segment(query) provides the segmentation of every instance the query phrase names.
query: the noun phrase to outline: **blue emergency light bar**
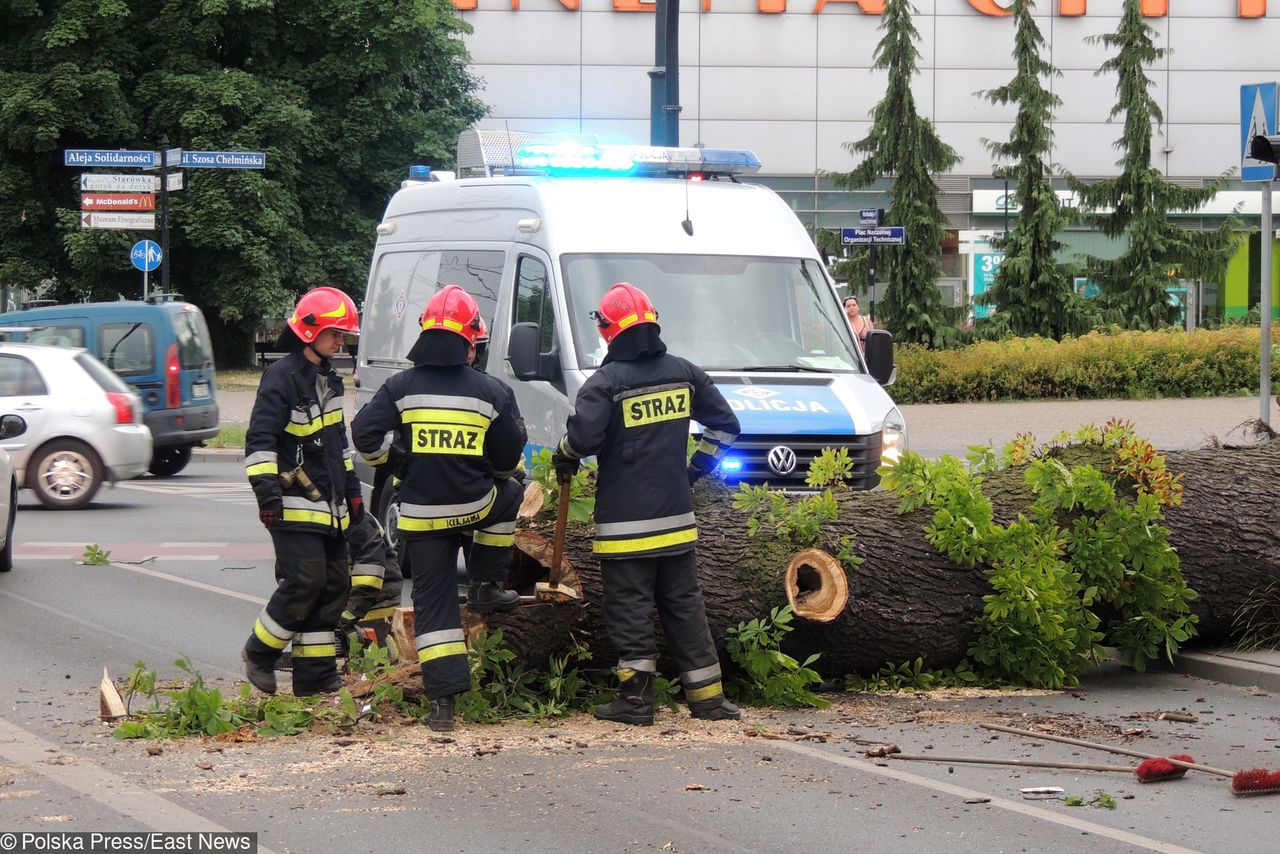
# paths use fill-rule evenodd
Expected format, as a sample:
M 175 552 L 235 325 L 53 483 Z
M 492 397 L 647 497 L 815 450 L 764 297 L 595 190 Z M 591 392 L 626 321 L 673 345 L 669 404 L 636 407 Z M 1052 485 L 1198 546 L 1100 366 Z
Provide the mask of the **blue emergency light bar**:
M 747 150 L 587 144 L 573 140 L 548 143 L 530 143 L 521 147 L 514 156 L 515 172 L 560 175 L 610 175 L 651 176 L 730 175 L 754 173 L 760 169 L 760 161 L 753 152 Z
M 734 457 L 726 457 L 721 462 L 719 467 L 726 477 L 732 475 L 736 474 L 742 470 L 742 461 Z

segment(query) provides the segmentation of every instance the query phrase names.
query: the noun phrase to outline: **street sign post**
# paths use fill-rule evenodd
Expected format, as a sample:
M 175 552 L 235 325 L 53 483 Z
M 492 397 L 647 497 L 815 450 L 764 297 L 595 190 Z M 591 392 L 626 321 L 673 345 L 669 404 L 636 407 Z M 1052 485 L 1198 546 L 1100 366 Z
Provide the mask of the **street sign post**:
M 153 211 L 155 207 L 155 194 L 148 193 L 81 193 L 81 209 L 96 211 Z
M 134 244 L 130 252 L 130 259 L 134 267 L 142 271 L 143 275 L 143 301 L 148 298 L 148 273 L 159 266 L 163 257 L 160 246 L 151 240 L 142 240 Z
M 841 237 L 842 245 L 906 245 L 905 228 L 900 226 L 875 227 L 846 227 L 841 229 Z
M 112 174 L 82 173 L 79 179 L 79 188 L 82 192 L 105 193 L 158 193 L 160 189 L 160 178 L 154 175 L 134 175 Z M 168 187 L 171 192 L 183 188 L 182 172 L 171 172 L 168 176 Z
M 138 150 L 85 150 L 69 149 L 64 151 L 64 166 L 140 168 L 149 169 L 158 165 L 159 158 L 157 152 Z
M 261 152 L 226 152 L 204 151 L 184 151 L 181 155 L 181 166 L 188 168 L 249 169 L 264 169 L 266 164 L 266 154 Z
M 90 212 L 81 212 L 81 228 L 96 229 L 135 230 L 153 230 L 156 225 L 156 218 L 154 213 L 134 213 Z
M 862 226 L 877 226 L 881 225 L 881 216 L 884 209 L 875 208 L 871 209 L 859 209 L 859 224 Z
M 1276 170 L 1275 159 L 1267 160 L 1259 158 L 1252 144 L 1255 137 L 1275 135 L 1277 120 L 1277 82 L 1241 85 L 1241 178 L 1246 181 L 1261 181 L 1261 232 L 1264 238 L 1261 242 L 1260 262 L 1261 330 L 1260 347 L 1260 419 L 1265 426 L 1270 424 L 1272 291 L 1272 193 Z

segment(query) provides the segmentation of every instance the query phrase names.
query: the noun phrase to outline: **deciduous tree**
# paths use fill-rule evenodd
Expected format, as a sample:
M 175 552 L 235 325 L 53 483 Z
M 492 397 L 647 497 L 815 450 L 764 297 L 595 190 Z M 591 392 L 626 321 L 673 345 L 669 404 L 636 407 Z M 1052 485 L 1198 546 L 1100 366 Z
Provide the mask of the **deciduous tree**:
M 941 273 L 938 257 L 946 219 L 937 202 L 938 188 L 931 175 L 948 170 L 960 161 L 955 151 L 940 139 L 931 121 L 919 114 L 910 84 L 917 71 L 919 35 L 911 16 L 917 13 L 909 0 L 887 0 L 880 28 L 884 34 L 875 51 L 873 68 L 888 71 L 885 95 L 872 111 L 873 125 L 864 139 L 843 144 L 846 151 L 866 158 L 850 173 L 829 173 L 835 185 L 847 189 L 863 188 L 882 176 L 894 178 L 887 218 L 891 224 L 905 227 L 906 246 L 878 248 L 888 286 L 876 317 L 901 340 L 936 345 L 944 321 L 942 298 L 936 283 Z

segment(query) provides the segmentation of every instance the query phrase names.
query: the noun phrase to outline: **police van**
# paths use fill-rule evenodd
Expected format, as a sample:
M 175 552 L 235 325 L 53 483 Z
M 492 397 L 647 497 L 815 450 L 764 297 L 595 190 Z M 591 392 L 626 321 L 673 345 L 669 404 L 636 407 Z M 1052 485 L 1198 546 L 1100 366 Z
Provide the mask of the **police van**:
M 429 298 L 444 285 L 458 284 L 476 298 L 492 336 L 482 368 L 512 386 L 529 432 L 529 453 L 556 445 L 582 385 L 608 352 L 589 314 L 609 287 L 623 280 L 644 289 L 657 307 L 663 339 L 672 351 L 706 369 L 740 418 L 742 433 L 719 467 L 726 480 L 802 490 L 809 462 L 824 448 L 847 448 L 854 463 L 852 484 L 859 489 L 877 486 L 880 458 L 900 453 L 906 445 L 905 420 L 885 390 L 894 373 L 892 337 L 874 330 L 861 351 L 824 265 L 808 233 L 788 206 L 768 188 L 739 181 L 761 166 L 753 153 L 743 150 L 609 146 L 590 138 L 470 129 L 459 140 L 458 173 L 439 173 L 417 165 L 389 203 L 377 233 L 362 320 L 357 407 L 367 402 L 386 379 L 409 365 L 405 357 L 419 333 L 418 320 Z M 358 471 L 380 519 L 394 513 L 392 495 L 358 459 Z

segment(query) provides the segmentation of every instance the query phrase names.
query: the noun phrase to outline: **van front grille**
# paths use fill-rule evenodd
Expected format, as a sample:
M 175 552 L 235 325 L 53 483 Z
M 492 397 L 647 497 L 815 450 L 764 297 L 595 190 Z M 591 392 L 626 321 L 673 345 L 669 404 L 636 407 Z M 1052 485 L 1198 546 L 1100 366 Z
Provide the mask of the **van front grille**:
M 882 437 L 880 432 L 864 435 L 801 436 L 793 435 L 743 435 L 738 438 L 725 456 L 740 462 L 740 469 L 723 473 L 729 483 L 767 484 L 780 489 L 804 489 L 810 463 L 826 448 L 836 449 L 845 448 L 854 464 L 849 485 L 855 489 L 870 489 L 879 485 L 880 479 L 877 470 L 880 464 Z M 770 453 L 776 449 L 789 449 L 795 456 L 795 469 L 787 475 L 779 475 L 769 462 Z M 786 452 L 780 452 L 778 456 L 787 457 Z

